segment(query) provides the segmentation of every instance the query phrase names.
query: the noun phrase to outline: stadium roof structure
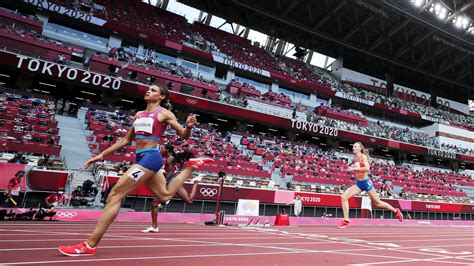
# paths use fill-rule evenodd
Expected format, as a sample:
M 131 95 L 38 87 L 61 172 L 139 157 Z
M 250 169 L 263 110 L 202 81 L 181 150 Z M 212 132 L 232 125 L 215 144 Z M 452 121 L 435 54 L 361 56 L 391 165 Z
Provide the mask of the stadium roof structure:
M 225 19 L 300 46 L 337 58 L 342 56 L 345 67 L 384 79 L 387 72 L 392 75 L 395 83 L 464 102 L 469 98 L 474 99 L 474 26 L 471 22 L 474 18 L 474 0 L 316 0 L 276 0 L 272 1 L 258 0 L 179 0 L 180 2 Z M 443 20 L 428 10 L 439 2 L 449 11 Z M 458 27 L 451 21 L 461 14 L 466 18 L 467 26 Z

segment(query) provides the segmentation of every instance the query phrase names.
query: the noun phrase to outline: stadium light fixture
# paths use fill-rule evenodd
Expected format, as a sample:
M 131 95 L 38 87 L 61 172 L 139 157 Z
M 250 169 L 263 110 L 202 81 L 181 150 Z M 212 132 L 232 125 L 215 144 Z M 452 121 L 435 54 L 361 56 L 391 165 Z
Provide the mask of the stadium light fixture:
M 470 24 L 470 22 L 468 18 L 464 17 L 463 16 L 461 23 L 463 29 L 467 29 Z
M 459 28 L 466 29 L 470 26 L 471 22 L 470 21 L 467 17 L 462 16 L 458 16 L 454 18 L 452 22 L 455 26 Z
M 411 1 L 416 7 L 420 7 L 425 3 L 427 2 L 424 0 L 411 0 Z
M 9 78 L 10 76 L 11 75 L 1 74 L 0 75 L 0 76 Z
M 445 7 L 441 7 L 441 11 L 440 9 L 439 13 L 437 13 L 437 17 L 442 20 L 443 20 L 447 18 L 449 14 L 448 15 L 448 11 Z
M 471 23 L 471 27 L 467 30 L 467 34 L 468 33 L 474 34 L 474 24 Z
M 432 13 L 439 19 L 443 21 L 447 20 L 453 23 L 454 26 L 461 29 L 466 30 L 466 33 L 470 33 L 474 34 L 474 29 L 470 31 L 470 26 L 474 23 L 467 17 L 463 15 L 460 12 L 465 10 L 456 11 L 454 14 L 450 9 L 450 8 L 445 6 L 441 0 L 429 0 L 431 1 L 423 0 L 409 0 L 412 4 L 418 7 L 425 6 L 427 3 L 429 7 L 425 10 Z
M 133 103 L 135 102 L 129 100 L 123 99 L 121 99 L 122 102 Z

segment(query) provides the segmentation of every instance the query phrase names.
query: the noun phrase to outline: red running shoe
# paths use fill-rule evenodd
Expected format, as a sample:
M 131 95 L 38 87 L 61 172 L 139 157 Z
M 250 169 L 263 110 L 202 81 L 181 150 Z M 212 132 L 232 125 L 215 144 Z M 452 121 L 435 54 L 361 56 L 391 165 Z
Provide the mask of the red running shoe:
M 214 159 L 209 158 L 205 157 L 203 158 L 192 158 L 186 163 L 186 167 L 192 167 L 195 169 L 197 169 L 202 166 L 206 164 L 208 164 L 214 162 Z
M 93 248 L 88 247 L 85 242 L 83 242 L 77 245 L 71 246 L 61 246 L 57 249 L 64 255 L 69 256 L 88 256 L 95 255 L 96 251 L 97 251 L 97 247 Z
M 395 215 L 401 223 L 403 220 L 403 215 L 400 210 L 401 209 L 396 208 L 397 213 L 396 211 Z
M 351 223 L 344 220 L 343 219 L 337 227 L 341 229 L 348 227 L 350 224 Z

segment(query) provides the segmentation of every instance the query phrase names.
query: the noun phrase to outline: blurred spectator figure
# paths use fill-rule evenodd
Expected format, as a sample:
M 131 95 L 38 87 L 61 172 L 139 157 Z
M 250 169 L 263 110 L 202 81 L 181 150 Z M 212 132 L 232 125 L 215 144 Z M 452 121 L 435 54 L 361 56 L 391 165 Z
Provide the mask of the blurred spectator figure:
M 45 168 L 52 167 L 52 161 L 50 159 L 50 155 L 44 155 L 38 162 L 38 166 L 45 167 Z
M 225 178 L 226 177 L 226 173 L 224 172 L 224 168 L 222 167 L 220 171 L 219 170 L 218 175 L 219 179 Z
M 31 124 L 28 124 L 25 129 L 25 131 L 32 132 L 33 130 L 33 128 Z
M 27 164 L 26 158 L 20 153 L 19 153 L 15 155 L 12 159 L 8 160 L 8 163 L 12 163 Z
M 3 132 L 0 137 L 0 139 L 12 140 L 16 140 L 17 139 L 13 137 L 8 135 L 8 132 Z
M 51 145 L 55 145 L 56 144 L 55 139 L 53 136 L 46 142 Z
M 29 133 L 25 134 L 22 138 L 23 140 L 28 141 L 32 141 L 33 138 L 31 134 Z
M 56 104 L 56 114 L 60 114 L 60 113 L 63 108 L 64 101 L 61 99 L 59 99 Z
M 302 201 L 300 196 L 298 196 L 290 203 L 286 205 L 294 204 L 294 212 L 295 216 L 299 217 L 301 213 L 302 209 Z
M 51 194 L 45 198 L 45 207 L 49 209 L 50 208 L 56 207 L 59 206 L 68 206 L 69 204 L 70 199 L 69 198 L 63 191 L 59 191 L 59 192 Z
M 20 192 L 21 178 L 24 177 L 25 171 L 21 170 L 16 173 L 14 177 L 10 179 L 8 184 L 7 189 L 4 200 L 4 204 L 6 208 L 18 207 L 21 206 L 20 201 L 20 196 L 19 198 Z
M 105 136 L 102 138 L 102 141 L 106 142 L 110 142 L 114 140 L 112 139 L 114 139 L 112 135 L 109 134 Z
M 68 100 L 66 100 L 65 104 L 64 102 L 63 115 L 67 116 L 70 110 L 71 102 Z

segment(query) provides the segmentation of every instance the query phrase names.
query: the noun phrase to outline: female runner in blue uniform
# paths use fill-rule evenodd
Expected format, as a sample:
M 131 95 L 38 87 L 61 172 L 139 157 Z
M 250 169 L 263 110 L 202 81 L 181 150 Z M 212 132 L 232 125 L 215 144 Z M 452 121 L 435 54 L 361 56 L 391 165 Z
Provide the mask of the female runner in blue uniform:
M 163 166 L 162 157 L 158 148 L 159 142 L 168 125 L 176 131 L 179 137 L 186 139 L 190 137 L 192 129 L 197 122 L 195 115 L 191 114 L 187 117 L 185 128 L 179 124 L 174 114 L 166 108 L 170 108 L 168 90 L 164 87 L 151 85 L 143 98 L 147 103 L 146 110 L 138 112 L 135 116 L 133 126 L 123 138 L 113 145 L 85 163 L 83 168 L 87 168 L 94 163 L 100 161 L 106 156 L 132 143 L 136 139 L 136 163 L 125 172 L 114 187 L 108 197 L 106 206 L 91 236 L 85 241 L 75 246 L 61 246 L 57 249 L 64 255 L 72 256 L 95 255 L 98 244 L 105 233 L 118 214 L 123 200 L 128 194 L 138 188 L 141 184 L 145 184 L 155 197 L 164 198 L 173 196 L 195 169 L 214 160 L 207 158 L 195 158 L 189 160 L 186 168 L 167 185 L 163 175 L 157 173 Z
M 360 142 L 356 142 L 353 146 L 353 151 L 355 158 L 353 164 L 348 167 L 348 171 L 354 171 L 356 183 L 345 191 L 341 197 L 344 218 L 337 227 L 343 229 L 344 228 L 350 226 L 349 213 L 349 204 L 348 200 L 352 197 L 358 195 L 363 191 L 366 191 L 371 200 L 377 207 L 391 210 L 396 216 L 400 222 L 403 220 L 403 216 L 399 209 L 393 207 L 389 204 L 380 200 L 379 196 L 377 194 L 372 181 L 369 177 L 368 174 L 370 170 L 369 153 Z

